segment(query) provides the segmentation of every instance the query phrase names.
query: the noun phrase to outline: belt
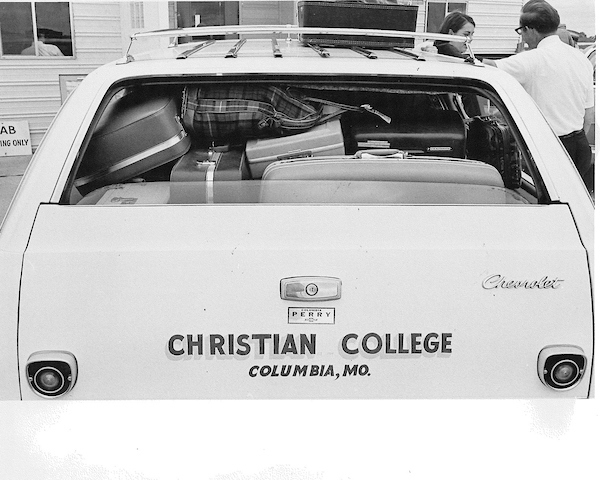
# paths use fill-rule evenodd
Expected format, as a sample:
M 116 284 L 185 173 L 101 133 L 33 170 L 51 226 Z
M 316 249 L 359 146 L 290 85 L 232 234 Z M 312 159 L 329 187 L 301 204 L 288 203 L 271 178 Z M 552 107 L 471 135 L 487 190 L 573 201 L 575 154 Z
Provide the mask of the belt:
M 583 129 L 579 129 L 581 130 L 574 131 L 568 134 L 561 136 L 558 137 L 561 139 L 567 139 L 575 137 L 581 134 L 585 134 L 585 133 Z

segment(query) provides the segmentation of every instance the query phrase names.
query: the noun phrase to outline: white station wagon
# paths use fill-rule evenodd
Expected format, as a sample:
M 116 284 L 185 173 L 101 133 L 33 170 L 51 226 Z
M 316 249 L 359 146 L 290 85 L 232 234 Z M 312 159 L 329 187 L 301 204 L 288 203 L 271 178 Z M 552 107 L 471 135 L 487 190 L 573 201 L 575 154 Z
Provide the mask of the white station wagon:
M 127 56 L 88 75 L 63 106 L 33 158 L 0 229 L 0 399 L 92 399 L 585 398 L 593 396 L 593 203 L 568 155 L 529 96 L 513 78 L 472 58 L 465 61 L 412 48 L 425 37 L 458 41 L 458 37 L 401 32 L 286 26 L 231 26 L 142 33 L 132 43 L 166 38 L 170 47 Z M 359 36 L 392 40 L 369 48 L 339 41 Z

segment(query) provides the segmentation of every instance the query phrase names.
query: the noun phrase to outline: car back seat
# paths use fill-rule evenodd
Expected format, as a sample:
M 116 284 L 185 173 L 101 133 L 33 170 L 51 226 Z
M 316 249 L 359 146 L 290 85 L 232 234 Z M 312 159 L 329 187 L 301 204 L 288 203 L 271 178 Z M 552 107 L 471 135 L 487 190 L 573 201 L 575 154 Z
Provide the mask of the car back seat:
M 348 203 L 404 203 L 408 202 L 443 203 L 470 203 L 480 198 L 479 203 L 489 203 L 485 196 L 495 197 L 494 189 L 503 193 L 490 203 L 505 203 L 504 184 L 498 171 L 490 165 L 475 161 L 454 161 L 441 159 L 374 157 L 362 154 L 361 157 L 333 157 L 279 161 L 268 166 L 263 175 L 260 202 L 283 203 L 293 201 L 303 203 L 333 202 Z M 473 191 L 481 193 L 473 197 Z

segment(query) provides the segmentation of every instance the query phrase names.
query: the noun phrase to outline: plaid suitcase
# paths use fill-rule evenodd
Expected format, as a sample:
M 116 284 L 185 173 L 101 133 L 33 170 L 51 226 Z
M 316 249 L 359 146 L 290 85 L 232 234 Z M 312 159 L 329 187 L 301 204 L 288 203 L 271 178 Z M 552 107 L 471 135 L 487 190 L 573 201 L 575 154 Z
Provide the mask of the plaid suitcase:
M 275 86 L 250 85 L 229 85 L 219 86 L 207 85 L 186 87 L 183 94 L 182 111 L 182 118 L 187 131 L 199 140 L 220 140 L 229 143 L 250 138 L 261 138 L 299 133 L 309 129 L 321 121 L 321 106 L 315 106 L 296 97 L 288 91 Z

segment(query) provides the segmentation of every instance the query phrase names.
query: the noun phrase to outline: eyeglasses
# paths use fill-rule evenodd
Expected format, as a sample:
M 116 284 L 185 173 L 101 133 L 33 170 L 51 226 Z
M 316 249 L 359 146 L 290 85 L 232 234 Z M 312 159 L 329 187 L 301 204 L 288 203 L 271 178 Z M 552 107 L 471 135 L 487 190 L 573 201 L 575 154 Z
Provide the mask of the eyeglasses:
M 519 35 L 521 35 L 523 30 L 524 29 L 529 27 L 526 26 L 521 26 L 517 28 L 515 28 L 515 32 Z

